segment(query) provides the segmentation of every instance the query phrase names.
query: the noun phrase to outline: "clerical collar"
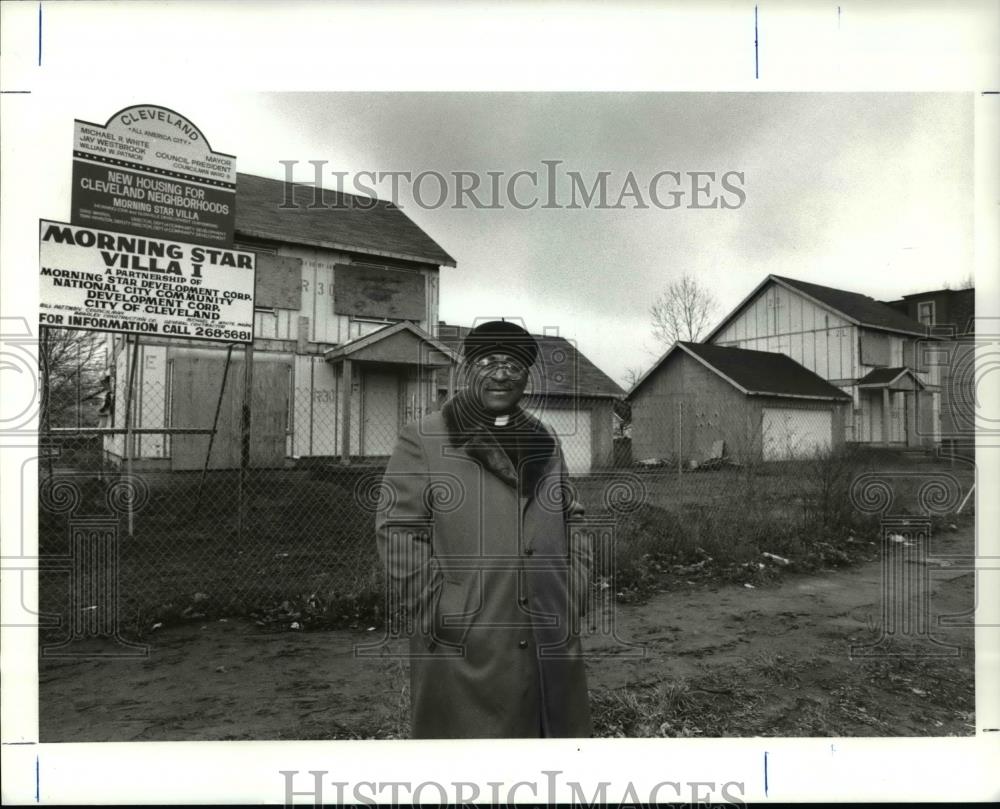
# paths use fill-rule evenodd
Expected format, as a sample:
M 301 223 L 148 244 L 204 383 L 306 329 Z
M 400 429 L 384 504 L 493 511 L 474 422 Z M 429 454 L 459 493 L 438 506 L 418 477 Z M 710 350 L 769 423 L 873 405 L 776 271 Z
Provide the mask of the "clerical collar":
M 494 421 L 494 426 L 499 427 L 504 427 L 508 425 L 510 421 L 510 414 L 505 414 L 496 417 Z

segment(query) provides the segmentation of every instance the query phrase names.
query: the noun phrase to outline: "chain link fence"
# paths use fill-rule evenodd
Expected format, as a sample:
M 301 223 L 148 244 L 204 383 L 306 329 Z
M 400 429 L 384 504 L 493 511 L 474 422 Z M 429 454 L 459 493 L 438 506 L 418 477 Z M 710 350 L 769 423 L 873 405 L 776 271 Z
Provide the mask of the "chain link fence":
M 400 424 L 438 405 L 437 397 L 406 401 L 383 414 L 375 400 L 293 385 L 286 367 L 255 363 L 253 386 L 245 387 L 242 366 L 201 379 L 203 407 L 177 408 L 183 380 L 132 379 L 121 373 L 55 386 L 44 372 L 38 519 L 42 624 L 57 637 L 110 631 L 141 634 L 166 621 L 212 615 L 247 615 L 264 624 L 366 627 L 385 618 L 383 580 L 374 539 L 375 504 L 369 495 L 383 470 Z M 850 561 L 851 546 L 885 513 L 951 514 L 963 506 L 973 478 L 972 464 L 906 451 L 906 446 L 871 447 L 848 441 L 857 414 L 838 404 L 772 402 L 756 397 L 701 399 L 691 396 L 660 396 L 606 418 L 568 418 L 565 408 L 540 415 L 551 423 L 569 454 L 615 443 L 614 452 L 588 459 L 589 472 L 572 478 L 591 519 L 611 528 L 612 541 L 598 561 L 595 585 L 625 600 L 642 593 L 657 572 L 668 569 L 690 575 L 709 566 L 750 582 L 776 558 L 825 564 Z M 876 483 L 888 479 L 891 503 L 883 503 Z M 249 443 L 243 441 L 243 423 L 249 417 Z
M 76 612 L 93 611 L 97 622 L 109 584 L 90 581 L 102 575 L 115 576 L 118 624 L 125 629 L 140 629 L 177 618 L 230 614 L 255 615 L 266 623 L 273 615 L 290 625 L 298 611 L 348 622 L 353 615 L 377 613 L 382 587 L 374 540 L 374 506 L 364 495 L 384 469 L 385 456 L 355 457 L 345 465 L 333 447 L 328 455 L 292 459 L 292 435 L 267 412 L 251 413 L 249 466 L 241 470 L 242 390 L 230 399 L 222 398 L 222 413 L 209 409 L 197 423 L 159 427 L 49 427 L 40 439 L 39 522 L 42 610 L 46 615 L 70 617 Z M 117 555 L 114 570 L 82 572 L 74 584 L 74 556 L 81 553 L 76 539 L 83 530 L 109 546 L 96 553 Z M 161 420 L 147 410 L 169 392 L 147 384 L 138 423 Z M 335 434 L 340 426 L 316 408 L 312 424 L 319 441 Z M 391 448 L 394 434 L 380 437 Z M 308 401 L 309 391 L 293 391 Z

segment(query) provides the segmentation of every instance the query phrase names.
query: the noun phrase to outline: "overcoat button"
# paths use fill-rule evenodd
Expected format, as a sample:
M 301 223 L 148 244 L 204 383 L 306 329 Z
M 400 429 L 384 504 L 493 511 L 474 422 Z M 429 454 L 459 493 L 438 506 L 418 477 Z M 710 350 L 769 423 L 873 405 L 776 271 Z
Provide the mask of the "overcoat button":
M 519 641 L 519 647 L 522 649 L 526 649 L 528 645 L 527 641 L 523 640 Z
M 527 556 L 531 556 L 533 553 L 533 549 L 531 548 L 526 548 L 523 553 Z
M 523 606 L 527 606 L 528 604 L 528 598 L 524 597 L 523 597 L 519 599 L 519 603 Z

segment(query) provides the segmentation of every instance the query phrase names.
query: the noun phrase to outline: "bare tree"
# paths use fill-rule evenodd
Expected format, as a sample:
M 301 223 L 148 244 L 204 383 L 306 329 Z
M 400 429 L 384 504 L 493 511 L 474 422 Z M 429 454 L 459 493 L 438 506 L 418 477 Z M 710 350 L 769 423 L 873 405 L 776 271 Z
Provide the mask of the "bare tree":
M 96 422 L 96 414 L 106 389 L 103 379 L 105 372 L 105 337 L 102 333 L 78 330 L 45 327 L 41 330 L 39 348 L 39 367 L 41 379 L 42 409 L 42 422 L 51 427 L 76 426 L 92 426 L 87 422 Z
M 643 371 L 638 367 L 628 367 L 622 375 L 622 379 L 625 385 L 627 391 L 633 387 L 642 375 Z
M 650 308 L 650 313 L 654 336 L 662 343 L 668 346 L 679 340 L 690 341 L 698 341 L 708 328 L 717 305 L 715 297 L 690 274 L 685 273 L 680 279 L 671 282 Z

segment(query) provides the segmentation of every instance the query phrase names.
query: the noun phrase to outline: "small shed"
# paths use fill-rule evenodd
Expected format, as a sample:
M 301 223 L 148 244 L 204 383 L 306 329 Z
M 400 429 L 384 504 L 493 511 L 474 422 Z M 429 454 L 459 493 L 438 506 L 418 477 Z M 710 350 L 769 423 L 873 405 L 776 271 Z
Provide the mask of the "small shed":
M 701 462 L 718 456 L 721 442 L 724 456 L 735 461 L 778 460 L 807 457 L 819 450 L 840 447 L 844 440 L 844 420 L 851 396 L 784 354 L 678 341 L 636 383 L 626 398 L 631 405 L 633 458 Z

